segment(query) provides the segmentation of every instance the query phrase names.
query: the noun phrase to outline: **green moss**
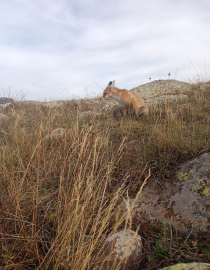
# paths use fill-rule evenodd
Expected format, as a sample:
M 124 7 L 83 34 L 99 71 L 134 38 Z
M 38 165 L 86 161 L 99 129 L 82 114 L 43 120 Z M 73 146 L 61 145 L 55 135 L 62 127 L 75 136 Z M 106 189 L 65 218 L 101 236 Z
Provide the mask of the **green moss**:
M 178 175 L 179 180 L 182 181 L 188 181 L 188 173 L 179 172 Z
M 196 191 L 197 191 L 202 187 L 199 185 L 197 186 L 193 185 L 192 188 L 193 189 Z
M 210 188 L 206 187 L 205 188 L 203 192 L 204 195 L 209 196 L 209 192 Z

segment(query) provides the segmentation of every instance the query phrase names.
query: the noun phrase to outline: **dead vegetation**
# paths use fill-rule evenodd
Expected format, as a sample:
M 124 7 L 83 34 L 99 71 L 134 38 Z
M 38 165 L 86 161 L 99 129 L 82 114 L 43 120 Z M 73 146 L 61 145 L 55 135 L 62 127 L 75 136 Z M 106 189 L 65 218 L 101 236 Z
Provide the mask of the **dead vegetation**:
M 148 180 L 148 185 L 159 185 L 172 180 L 177 167 L 184 162 L 200 155 L 210 150 L 210 92 L 194 87 L 192 91 L 187 93 L 187 100 L 168 103 L 164 105 L 157 105 L 150 108 L 149 116 L 137 120 L 131 117 L 111 118 L 108 114 L 78 118 L 78 112 L 92 110 L 95 105 L 86 100 L 64 102 L 62 106 L 47 107 L 42 104 L 16 102 L 6 113 L 10 120 L 1 125 L 0 134 L 0 235 L 0 265 L 6 269 L 98 269 L 99 254 L 105 240 L 109 235 L 120 229 L 129 228 L 140 233 L 143 238 L 144 246 L 144 256 L 142 262 L 142 269 L 158 269 L 163 266 L 179 262 L 201 261 L 207 263 L 210 259 L 210 234 L 202 235 L 196 232 L 188 240 L 176 234 L 172 238 L 170 229 L 162 226 L 152 227 L 149 222 L 145 223 L 131 218 L 130 214 L 120 215 L 118 206 L 127 195 L 134 197 L 139 191 L 144 180 L 151 169 L 151 176 Z M 57 138 L 41 141 L 44 137 L 48 135 L 56 128 L 65 128 L 65 135 Z M 184 103 L 186 108 L 174 117 L 169 114 L 163 117 L 169 110 L 173 110 Z

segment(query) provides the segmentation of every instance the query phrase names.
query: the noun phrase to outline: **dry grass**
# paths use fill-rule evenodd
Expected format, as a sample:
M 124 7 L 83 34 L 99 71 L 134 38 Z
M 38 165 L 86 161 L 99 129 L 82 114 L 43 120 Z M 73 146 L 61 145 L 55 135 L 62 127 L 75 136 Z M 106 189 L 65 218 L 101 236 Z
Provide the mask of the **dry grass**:
M 25 103 L 16 103 L 6 114 L 11 117 L 9 122 L 1 126 L 0 135 L 1 140 L 0 157 L 0 223 L 1 243 L 0 259 L 1 265 L 8 269 L 99 269 L 98 264 L 100 260 L 100 250 L 107 236 L 120 229 L 129 228 L 137 231 L 139 224 L 133 222 L 129 212 L 121 216 L 118 212 L 118 206 L 126 195 L 135 196 L 139 191 L 144 179 L 148 174 L 148 170 L 152 169 L 152 177 L 147 181 L 151 183 L 157 180 L 163 185 L 167 181 L 171 181 L 177 167 L 184 161 L 209 151 L 210 147 L 210 94 L 195 88 L 189 95 L 186 108 L 177 118 L 172 117 L 164 118 L 165 112 L 176 107 L 182 103 L 169 103 L 164 106 L 157 106 L 151 109 L 148 117 L 137 120 L 132 118 L 110 119 L 110 115 L 78 118 L 78 101 L 65 102 L 63 106 L 55 108 L 47 108 L 41 104 Z M 153 232 L 149 232 L 153 237 L 153 241 L 144 238 L 146 248 L 144 262 L 145 268 L 156 269 L 156 265 L 161 266 L 161 257 L 156 258 L 153 251 L 161 236 L 160 230 L 158 236 Z M 66 129 L 65 135 L 54 139 L 41 140 L 59 126 Z M 83 112 L 92 106 L 86 101 L 80 101 L 79 106 Z M 210 253 L 206 247 L 203 261 L 208 260 Z M 177 261 L 174 257 L 169 263 Z M 167 259 L 163 262 L 167 266 Z M 200 253 L 204 254 L 203 248 Z

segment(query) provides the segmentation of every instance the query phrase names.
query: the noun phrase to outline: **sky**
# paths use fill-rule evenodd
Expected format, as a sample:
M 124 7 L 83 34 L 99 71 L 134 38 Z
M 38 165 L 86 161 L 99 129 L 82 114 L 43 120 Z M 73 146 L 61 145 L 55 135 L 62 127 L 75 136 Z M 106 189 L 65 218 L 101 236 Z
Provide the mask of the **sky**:
M 168 79 L 168 73 L 171 73 L 170 79 L 192 82 L 196 80 L 210 81 L 210 0 L 178 0 L 174 1 L 164 0 L 68 0 L 0 0 L 0 84 L 1 96 L 8 96 L 20 100 L 46 100 L 78 98 L 88 96 L 98 96 L 102 94 L 103 90 L 111 80 L 115 80 L 117 87 L 131 89 L 142 84 L 159 79 Z

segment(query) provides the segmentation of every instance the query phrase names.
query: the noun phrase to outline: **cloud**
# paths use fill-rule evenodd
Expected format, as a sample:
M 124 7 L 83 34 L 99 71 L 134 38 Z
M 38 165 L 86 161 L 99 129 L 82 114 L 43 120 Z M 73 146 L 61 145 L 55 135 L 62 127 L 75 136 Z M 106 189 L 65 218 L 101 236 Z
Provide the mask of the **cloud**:
M 148 2 L 133 0 L 129 1 L 121 0 L 110 1 L 86 0 L 72 1 L 64 0 L 56 1 L 42 0 L 34 1 L 13 0 L 0 2 L 0 8 L 3 14 L 0 18 L 0 72 L 1 76 L 0 89 L 9 89 L 14 97 L 21 90 L 28 92 L 26 99 L 43 99 L 52 97 L 63 98 L 69 98 L 73 96 L 83 96 L 85 88 L 92 93 L 99 94 L 102 90 L 93 82 L 96 81 L 103 89 L 110 80 L 116 79 L 117 86 L 131 88 L 135 85 L 148 82 L 149 76 L 153 79 L 166 78 L 170 70 L 173 78 L 185 80 L 192 76 L 196 76 L 196 72 L 209 77 L 210 67 L 209 63 L 210 59 L 209 49 L 210 37 L 209 33 L 210 17 L 210 5 L 208 0 L 199 1 L 191 0 L 171 2 L 164 0 L 157 1 L 153 0 Z

